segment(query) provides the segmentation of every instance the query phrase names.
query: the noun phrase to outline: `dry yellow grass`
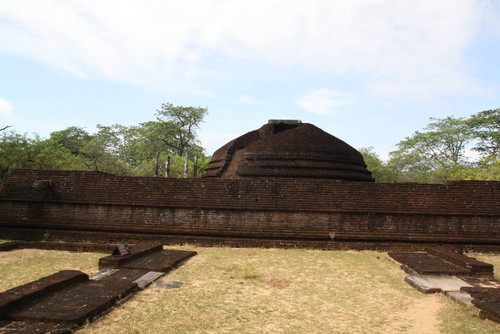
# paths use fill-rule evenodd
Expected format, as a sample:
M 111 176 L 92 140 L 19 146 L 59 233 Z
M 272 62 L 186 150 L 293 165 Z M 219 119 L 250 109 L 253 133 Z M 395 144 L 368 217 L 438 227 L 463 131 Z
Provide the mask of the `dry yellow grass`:
M 181 289 L 167 290 L 151 287 L 139 293 L 110 314 L 83 328 L 79 333 L 326 333 L 491 333 L 500 331 L 500 326 L 482 320 L 440 295 L 424 295 L 409 287 L 403 280 L 405 275 L 398 267 L 386 260 L 386 253 L 370 252 L 262 249 L 200 248 L 191 246 L 175 247 L 196 250 L 199 254 L 182 267 L 163 278 L 185 282 Z
M 187 245 L 170 248 L 195 250 L 199 253 L 186 264 L 162 279 L 185 282 L 181 288 L 169 290 L 152 287 L 140 292 L 105 316 L 83 327 L 78 333 L 288 333 L 491 333 L 500 332 L 500 326 L 483 320 L 441 295 L 424 295 L 411 288 L 403 281 L 405 274 L 394 264 L 386 260 L 386 253 L 371 252 L 262 249 L 204 248 Z M 103 254 L 59 252 L 35 250 L 17 250 L 0 254 L 0 291 L 64 269 L 77 269 L 90 273 L 97 271 L 97 260 Z M 500 256 L 476 254 L 478 258 L 500 265 Z
M 104 254 L 90 253 L 84 253 L 61 251 L 53 251 L 33 249 L 20 249 L 7 252 L 0 252 L 0 291 L 4 291 L 19 285 L 24 284 L 59 271 L 71 269 L 80 270 L 88 274 L 90 274 L 98 271 L 98 260 Z

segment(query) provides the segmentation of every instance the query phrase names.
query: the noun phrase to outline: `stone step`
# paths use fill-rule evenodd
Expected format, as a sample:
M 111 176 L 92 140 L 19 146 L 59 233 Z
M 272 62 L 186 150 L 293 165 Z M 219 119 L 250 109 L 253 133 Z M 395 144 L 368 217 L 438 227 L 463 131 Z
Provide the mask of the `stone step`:
M 468 276 L 469 272 L 467 269 L 444 260 L 441 258 L 421 252 L 411 253 L 401 253 L 391 252 L 387 255 L 399 263 L 410 268 L 415 272 L 421 275 L 429 275 Z
M 159 278 L 166 274 L 164 272 L 150 271 L 134 281 L 134 283 L 136 283 L 140 289 L 143 289 Z
M 498 288 L 469 287 L 465 287 L 460 290 L 470 294 L 472 298 L 472 302 L 480 311 L 481 316 L 490 320 L 500 323 L 500 289 Z
M 42 278 L 38 280 L 13 288 L 4 292 L 0 293 L 0 319 L 12 310 L 20 305 L 23 305 L 44 297 L 50 294 L 82 282 L 88 281 L 88 275 L 80 271 L 72 270 L 65 270 Z
M 450 261 L 455 264 L 471 271 L 471 272 L 484 274 L 488 273 L 492 274 L 489 276 L 493 277 L 493 265 L 485 262 L 479 261 L 474 258 L 465 255 L 453 249 L 447 248 L 431 247 L 426 249 L 428 254 L 437 256 L 445 260 Z
M 28 303 L 22 305 L 4 315 L 5 319 L 13 321 L 26 321 L 49 322 L 82 325 L 87 321 L 106 311 L 113 306 L 121 299 L 138 290 L 138 285 L 133 281 L 145 275 L 144 271 L 120 270 L 98 281 L 92 280 L 88 280 L 75 285 L 70 286 Z
M 20 247 L 20 243 L 18 242 L 5 242 L 0 244 L 0 251 L 8 251 L 21 248 Z
M 110 255 L 99 259 L 99 269 L 108 268 L 119 268 L 127 263 L 136 259 L 152 253 L 160 252 L 164 247 L 161 244 L 137 245 L 130 248 L 130 255 Z
M 197 254 L 197 252 L 172 250 L 162 251 L 162 245 L 144 245 L 134 249 L 129 256 L 107 256 L 102 263 L 111 265 L 118 268 L 104 268 L 89 279 L 88 275 L 79 271 L 69 270 L 57 273 L 9 290 L 0 294 L 0 333 L 72 333 L 74 329 L 88 321 L 106 312 L 120 301 L 129 296 L 139 289 L 143 289 L 162 276 L 168 271 L 180 265 L 189 258 Z
M 197 254 L 196 252 L 192 251 L 168 250 L 164 250 L 164 251 L 148 254 L 142 257 L 133 260 L 120 266 L 120 268 L 128 269 L 141 270 L 153 271 L 160 272 L 167 272 L 173 269 L 186 260 Z
M 460 291 L 462 287 L 473 287 L 462 279 L 452 276 L 430 276 L 410 275 L 405 278 L 405 282 L 411 286 L 422 292 L 427 294 L 434 293 L 454 291 Z
M 453 300 L 463 304 L 475 312 L 479 312 L 480 316 L 491 320 L 500 323 L 500 283 L 493 278 L 493 265 L 480 261 L 449 248 L 434 248 L 427 248 L 425 252 L 402 253 L 392 252 L 388 253 L 389 259 L 397 264 L 405 271 L 412 274 L 404 278 L 405 282 L 423 293 L 443 293 Z M 425 275 L 430 273 L 434 275 Z
M 56 323 L 50 323 L 22 321 L 0 321 L 0 333 L 5 334 L 28 334 L 39 333 L 62 334 L 69 334 L 74 333 L 75 327 L 72 325 Z

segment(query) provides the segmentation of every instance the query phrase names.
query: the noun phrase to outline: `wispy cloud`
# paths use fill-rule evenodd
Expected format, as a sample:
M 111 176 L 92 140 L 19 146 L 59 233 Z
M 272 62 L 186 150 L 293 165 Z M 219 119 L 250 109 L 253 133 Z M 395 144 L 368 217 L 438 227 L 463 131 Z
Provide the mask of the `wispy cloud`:
M 0 97 L 0 116 L 11 117 L 13 108 L 9 101 L 6 100 Z
M 246 104 L 250 104 L 252 105 L 265 103 L 265 101 L 260 101 L 248 96 L 241 96 L 241 94 L 238 98 L 240 102 L 242 102 Z
M 327 89 L 318 89 L 306 95 L 297 102 L 298 105 L 307 111 L 312 113 L 321 114 L 327 114 L 333 112 L 336 107 L 344 105 L 354 103 L 350 98 L 350 94 L 342 92 L 335 91 Z
M 465 70 L 463 55 L 481 26 L 481 21 L 487 11 L 486 5 L 479 0 L 363 1 L 295 1 L 285 5 L 279 0 L 262 1 L 174 1 L 152 0 L 106 1 L 92 0 L 54 1 L 33 1 L 2 1 L 0 5 L 1 22 L 0 51 L 21 54 L 78 77 L 96 76 L 166 89 L 197 90 L 203 82 L 221 80 L 227 75 L 236 76 L 242 73 L 233 73 L 224 66 L 226 59 L 252 59 L 282 67 L 299 67 L 323 72 L 332 76 L 346 75 L 361 83 L 373 94 L 383 96 L 430 97 L 441 94 L 471 93 L 477 85 Z

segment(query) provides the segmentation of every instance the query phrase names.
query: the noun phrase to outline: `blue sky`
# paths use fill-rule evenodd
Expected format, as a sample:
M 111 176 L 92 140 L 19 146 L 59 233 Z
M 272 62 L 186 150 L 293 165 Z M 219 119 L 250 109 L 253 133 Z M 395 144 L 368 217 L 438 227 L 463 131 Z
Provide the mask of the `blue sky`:
M 425 126 L 431 117 L 467 116 L 483 110 L 500 108 L 500 2 L 472 0 L 370 1 L 239 1 L 180 1 L 2 0 L 0 4 L 0 125 L 12 125 L 17 132 L 37 133 L 46 138 L 53 131 L 76 125 L 93 132 L 96 124 L 118 124 L 131 125 L 154 119 L 155 110 L 167 101 L 176 105 L 208 107 L 209 114 L 199 131 L 200 140 L 209 154 L 229 140 L 261 126 L 269 119 L 297 119 L 314 124 L 357 148 L 371 146 L 384 159 L 396 143 Z

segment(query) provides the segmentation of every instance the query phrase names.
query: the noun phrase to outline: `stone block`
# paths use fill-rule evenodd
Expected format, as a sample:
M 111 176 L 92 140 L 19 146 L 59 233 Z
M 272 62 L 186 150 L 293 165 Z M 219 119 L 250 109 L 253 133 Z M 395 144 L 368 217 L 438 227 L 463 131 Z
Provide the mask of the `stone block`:
M 455 277 L 443 276 L 427 276 L 411 275 L 406 277 L 405 276 L 405 281 L 410 285 L 420 291 L 427 294 L 442 292 L 455 291 L 460 291 L 461 288 L 466 287 L 470 287 L 472 286 L 459 278 Z

